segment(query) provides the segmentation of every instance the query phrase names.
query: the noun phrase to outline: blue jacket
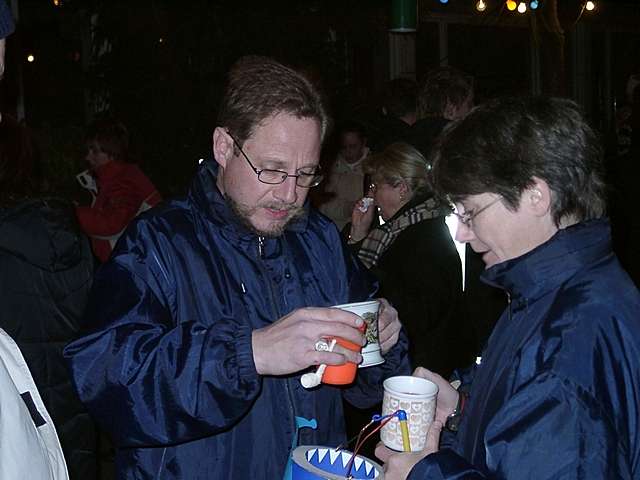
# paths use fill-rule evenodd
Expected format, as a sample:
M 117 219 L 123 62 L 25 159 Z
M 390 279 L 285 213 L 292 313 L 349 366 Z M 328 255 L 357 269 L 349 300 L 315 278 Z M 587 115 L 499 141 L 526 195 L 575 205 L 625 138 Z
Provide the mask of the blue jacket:
M 298 308 L 308 306 L 326 306 L 368 299 L 376 287 L 361 265 L 342 249 L 338 231 L 326 218 L 311 210 L 278 238 L 261 239 L 237 223 L 215 185 L 216 166 L 208 161 L 200 169 L 187 198 L 167 203 L 132 224 L 116 247 L 112 259 L 97 273 L 86 317 L 91 331 L 66 348 L 78 391 L 91 412 L 111 434 L 118 448 L 116 461 L 119 478 L 190 479 L 281 479 L 293 437 L 295 416 L 318 419 L 318 430 L 302 429 L 299 443 L 336 446 L 345 439 L 342 396 L 359 407 L 370 407 L 382 398 L 382 379 L 409 371 L 405 335 L 387 355 L 385 365 L 359 370 L 356 384 L 345 389 L 323 385 L 309 392 L 300 386 L 300 374 L 278 377 L 257 375 L 253 359 L 251 333 Z
M 612 252 L 608 221 L 595 220 L 561 230 L 549 241 L 521 257 L 496 265 L 485 272 L 485 280 L 503 288 L 510 294 L 510 304 L 494 329 L 481 362 L 462 382 L 472 382 L 469 397 L 457 436 L 450 446 L 426 457 L 411 472 L 410 479 L 472 479 L 476 478 L 515 479 L 640 479 L 640 295 Z

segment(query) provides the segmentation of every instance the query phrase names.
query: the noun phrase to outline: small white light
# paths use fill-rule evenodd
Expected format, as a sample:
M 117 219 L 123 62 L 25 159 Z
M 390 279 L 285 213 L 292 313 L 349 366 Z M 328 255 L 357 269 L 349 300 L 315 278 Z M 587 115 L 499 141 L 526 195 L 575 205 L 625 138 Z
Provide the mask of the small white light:
M 595 3 L 592 1 L 587 1 L 585 6 L 586 10 L 591 11 L 595 9 Z
M 33 54 L 29 54 L 27 57 L 27 60 L 29 63 L 33 63 L 35 60 L 35 56 Z
M 204 161 L 203 157 L 202 159 L 201 157 L 198 161 L 198 164 L 202 164 Z
M 482 0 L 478 0 L 477 4 L 476 5 L 476 9 L 481 12 L 485 11 L 486 7 L 486 3 Z
M 518 5 L 517 10 L 520 14 L 521 12 L 521 14 L 526 12 L 527 8 L 525 3 L 523 2 L 522 2 Z

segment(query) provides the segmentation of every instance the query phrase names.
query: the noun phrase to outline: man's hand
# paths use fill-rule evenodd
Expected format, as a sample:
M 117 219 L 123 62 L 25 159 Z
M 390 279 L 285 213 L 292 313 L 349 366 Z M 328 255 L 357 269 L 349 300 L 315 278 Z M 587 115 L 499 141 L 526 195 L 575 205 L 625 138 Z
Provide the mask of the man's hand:
M 398 452 L 389 449 L 380 442 L 375 449 L 375 454 L 377 458 L 384 462 L 385 480 L 405 480 L 409 475 L 413 467 L 421 460 L 428 455 L 438 451 L 439 440 L 442 428 L 442 422 L 434 421 L 431 426 L 427 435 L 425 447 L 422 451 L 406 453 Z
M 438 386 L 437 404 L 436 411 L 435 420 L 443 425 L 445 424 L 447 418 L 455 409 L 458 403 L 458 399 L 459 395 L 456 389 L 451 386 L 449 382 L 439 375 L 422 367 L 417 367 L 412 374 L 414 376 L 423 378 L 433 382 Z
M 282 375 L 296 372 L 317 364 L 339 365 L 349 362 L 359 364 L 362 359 L 360 353 L 349 350 L 336 344 L 332 352 L 316 351 L 314 347 L 318 340 L 338 337 L 359 345 L 364 345 L 364 334 L 357 329 L 363 326 L 363 320 L 358 315 L 335 308 L 304 308 L 293 311 L 267 327 L 252 331 L 253 356 L 257 372 L 262 375 Z
M 398 314 L 394 307 L 392 307 L 386 299 L 380 298 L 380 308 L 378 318 L 378 336 L 382 355 L 386 354 L 397 342 L 399 338 L 399 334 L 402 326 L 398 317 Z

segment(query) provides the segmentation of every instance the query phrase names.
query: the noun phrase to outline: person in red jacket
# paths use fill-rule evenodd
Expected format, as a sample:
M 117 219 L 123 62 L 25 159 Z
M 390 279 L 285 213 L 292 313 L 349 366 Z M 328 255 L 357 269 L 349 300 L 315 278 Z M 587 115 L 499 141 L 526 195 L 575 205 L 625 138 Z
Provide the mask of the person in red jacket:
M 161 196 L 155 187 L 138 166 L 127 162 L 128 152 L 128 131 L 122 123 L 108 118 L 104 118 L 95 121 L 89 126 L 86 134 L 87 152 L 86 158 L 90 171 L 79 175 L 81 183 L 92 192 L 93 200 L 91 206 L 76 206 L 76 212 L 81 228 L 90 237 L 94 254 L 102 263 L 108 259 L 117 240 L 130 221 L 140 213 L 152 207 L 161 201 Z M 95 180 L 95 184 L 86 181 L 91 177 Z

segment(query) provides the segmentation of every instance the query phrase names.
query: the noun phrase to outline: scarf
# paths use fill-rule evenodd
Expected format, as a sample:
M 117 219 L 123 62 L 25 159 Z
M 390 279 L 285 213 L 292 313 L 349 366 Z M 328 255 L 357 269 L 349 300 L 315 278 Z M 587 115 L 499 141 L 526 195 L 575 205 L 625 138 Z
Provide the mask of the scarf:
M 371 268 L 377 265 L 381 256 L 389 247 L 404 229 L 411 225 L 416 224 L 424 220 L 448 215 L 451 211 L 450 206 L 440 204 L 432 197 L 401 211 L 386 223 L 371 231 L 365 239 L 358 253 L 359 258 L 367 268 Z

